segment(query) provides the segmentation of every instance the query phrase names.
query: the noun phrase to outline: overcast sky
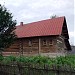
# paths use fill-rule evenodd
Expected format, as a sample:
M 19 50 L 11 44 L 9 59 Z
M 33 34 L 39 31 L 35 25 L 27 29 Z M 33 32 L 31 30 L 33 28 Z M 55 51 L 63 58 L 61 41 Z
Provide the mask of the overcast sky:
M 74 6 L 75 8 L 74 4 L 74 0 L 0 0 L 0 4 L 4 5 L 13 15 L 14 17 L 13 18 L 17 20 L 17 24 L 18 26 L 20 22 L 29 23 L 42 20 L 47 19 L 51 18 L 49 17 L 53 15 L 61 16 L 65 16 L 66 18 L 68 29 L 70 38 L 70 42 L 71 44 L 75 44 L 75 39 L 74 41 L 75 37 L 74 32 L 74 26 L 75 28 L 74 24 L 75 26 L 74 21 L 74 14 L 75 16 L 74 9 L 75 9 Z

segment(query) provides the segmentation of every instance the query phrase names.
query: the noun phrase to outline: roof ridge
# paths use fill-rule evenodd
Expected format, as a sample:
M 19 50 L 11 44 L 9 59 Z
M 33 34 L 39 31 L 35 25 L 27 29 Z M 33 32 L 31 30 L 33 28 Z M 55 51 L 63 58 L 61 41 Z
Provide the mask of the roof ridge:
M 56 19 L 61 18 L 65 18 L 65 16 L 61 16 L 61 17 L 52 18 L 48 19 L 45 19 L 33 22 L 24 24 L 22 25 L 27 25 L 39 22 L 43 22 L 44 21 Z M 21 25 L 16 25 L 19 26 Z

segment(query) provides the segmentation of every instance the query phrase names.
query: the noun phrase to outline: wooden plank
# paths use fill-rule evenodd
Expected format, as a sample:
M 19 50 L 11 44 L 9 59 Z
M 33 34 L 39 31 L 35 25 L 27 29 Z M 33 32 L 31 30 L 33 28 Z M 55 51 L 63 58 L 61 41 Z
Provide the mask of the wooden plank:
M 39 55 L 41 51 L 41 42 L 40 44 L 41 39 L 39 37 Z

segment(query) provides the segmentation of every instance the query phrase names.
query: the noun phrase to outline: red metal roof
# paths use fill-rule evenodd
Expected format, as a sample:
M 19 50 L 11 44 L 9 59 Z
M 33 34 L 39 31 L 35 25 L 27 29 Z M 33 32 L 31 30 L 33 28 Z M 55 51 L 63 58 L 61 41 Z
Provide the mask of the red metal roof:
M 56 35 L 61 35 L 63 23 L 64 21 L 64 17 L 60 17 L 56 18 L 50 19 L 40 21 L 27 24 L 25 24 L 17 26 L 15 32 L 18 37 L 18 38 L 29 37 L 42 36 Z

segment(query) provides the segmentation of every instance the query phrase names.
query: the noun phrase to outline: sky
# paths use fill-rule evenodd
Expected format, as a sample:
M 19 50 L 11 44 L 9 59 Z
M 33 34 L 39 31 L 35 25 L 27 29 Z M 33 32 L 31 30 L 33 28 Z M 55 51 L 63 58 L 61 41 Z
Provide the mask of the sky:
M 68 30 L 69 34 L 70 40 L 69 40 L 71 45 L 75 45 L 75 34 L 74 36 L 75 32 L 74 30 L 75 26 L 74 20 L 75 12 L 75 4 L 74 6 L 75 1 L 73 0 L 0 0 L 0 4 L 5 6 L 9 11 L 10 12 L 12 13 L 14 21 L 15 20 L 17 20 L 17 25 L 19 25 L 21 21 L 22 22 L 25 24 L 38 21 L 48 19 L 53 15 L 56 15 L 60 17 L 61 16 L 65 16 L 66 18 Z

